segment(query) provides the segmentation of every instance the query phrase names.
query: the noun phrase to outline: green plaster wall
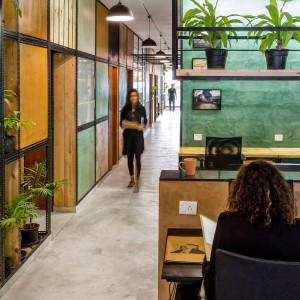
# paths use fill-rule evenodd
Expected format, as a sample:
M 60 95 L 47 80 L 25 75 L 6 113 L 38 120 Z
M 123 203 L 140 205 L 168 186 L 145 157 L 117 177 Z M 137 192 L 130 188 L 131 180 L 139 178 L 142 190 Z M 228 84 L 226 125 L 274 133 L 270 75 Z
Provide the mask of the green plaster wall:
M 78 180 L 77 178 L 78 186 L 78 200 L 80 200 L 92 187 L 95 183 L 95 126 L 85 130 L 78 133 L 78 152 L 77 156 L 78 162 Z
M 243 146 L 250 147 L 300 147 L 300 81 L 216 81 L 182 80 L 182 87 L 183 96 L 182 103 L 182 132 L 181 145 L 186 146 L 204 146 L 206 136 L 243 136 Z M 264 54 L 258 51 L 258 46 L 252 41 L 239 40 L 239 43 L 233 42 L 228 55 L 226 69 L 251 70 L 266 69 Z M 222 89 L 222 107 L 220 111 L 208 111 L 192 110 L 192 89 Z M 192 69 L 192 58 L 202 58 L 206 56 L 204 50 L 192 51 L 185 40 L 183 47 L 187 51 L 183 51 L 183 68 Z M 293 41 L 289 45 L 289 49 L 299 51 L 290 51 L 286 68 L 300 70 L 300 53 L 299 44 Z M 193 133 L 203 133 L 203 141 L 193 141 Z M 284 138 L 283 142 L 274 142 L 274 134 L 283 134 Z
M 106 63 L 96 62 L 96 117 L 97 119 L 103 117 L 108 116 L 108 109 L 109 89 L 108 68 L 108 64 Z

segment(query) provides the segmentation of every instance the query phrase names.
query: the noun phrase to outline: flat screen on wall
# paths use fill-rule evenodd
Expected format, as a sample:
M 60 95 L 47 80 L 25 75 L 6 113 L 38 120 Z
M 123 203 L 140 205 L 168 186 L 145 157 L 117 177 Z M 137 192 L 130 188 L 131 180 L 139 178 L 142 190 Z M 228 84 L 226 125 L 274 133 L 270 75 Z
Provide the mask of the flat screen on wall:
M 193 90 L 192 109 L 195 110 L 221 110 L 221 90 L 219 89 L 195 89 Z

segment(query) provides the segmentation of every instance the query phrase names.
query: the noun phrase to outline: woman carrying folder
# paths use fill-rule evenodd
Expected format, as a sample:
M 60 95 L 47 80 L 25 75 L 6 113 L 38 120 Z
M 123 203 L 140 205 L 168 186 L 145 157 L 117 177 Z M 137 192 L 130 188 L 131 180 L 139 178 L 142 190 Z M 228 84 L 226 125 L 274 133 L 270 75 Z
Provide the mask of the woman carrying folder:
M 258 160 L 246 165 L 242 166 L 236 178 L 233 182 L 230 189 L 227 204 L 227 211 L 221 213 L 218 219 L 217 226 L 213 242 L 210 263 L 205 258 L 203 266 L 203 271 L 204 285 L 207 299 L 215 299 L 215 254 L 217 249 L 222 249 L 239 254 L 257 258 L 286 261 L 300 261 L 300 220 L 296 218 L 296 206 L 293 194 L 283 176 L 276 167 L 262 160 Z

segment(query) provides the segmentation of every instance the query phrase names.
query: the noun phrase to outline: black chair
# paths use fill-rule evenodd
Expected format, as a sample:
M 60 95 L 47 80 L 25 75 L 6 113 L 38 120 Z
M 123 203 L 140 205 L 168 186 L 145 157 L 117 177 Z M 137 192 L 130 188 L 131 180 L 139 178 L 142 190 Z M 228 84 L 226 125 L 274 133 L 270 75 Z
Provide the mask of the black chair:
M 210 170 L 237 170 L 242 164 L 242 156 L 241 152 L 242 148 L 242 137 L 206 137 L 205 158 L 205 169 Z
M 216 252 L 216 300 L 291 300 L 296 300 L 300 299 L 300 286 L 299 282 L 300 268 L 300 262 L 291 262 L 268 260 L 249 257 L 218 249 Z

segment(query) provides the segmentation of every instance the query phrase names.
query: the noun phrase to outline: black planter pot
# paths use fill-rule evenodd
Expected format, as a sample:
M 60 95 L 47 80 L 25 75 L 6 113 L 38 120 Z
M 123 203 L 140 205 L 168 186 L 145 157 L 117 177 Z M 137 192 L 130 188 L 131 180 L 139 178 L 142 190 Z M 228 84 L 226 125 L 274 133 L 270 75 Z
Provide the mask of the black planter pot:
M 24 247 L 33 245 L 39 242 L 39 237 L 38 230 L 40 225 L 36 223 L 32 223 L 30 228 L 30 224 L 26 224 L 21 230 L 21 246 Z
M 228 52 L 228 50 L 224 49 L 218 49 L 213 48 L 209 49 L 206 49 L 207 64 L 207 68 L 210 69 L 224 69 L 226 64 L 226 60 Z
M 285 69 L 286 65 L 286 62 L 289 50 L 286 49 L 278 50 L 275 49 L 265 50 L 265 55 L 267 63 L 267 69 Z
M 14 136 L 5 136 L 4 139 L 4 147 L 5 153 L 10 153 L 14 152 L 14 140 L 15 140 Z
M 12 259 L 9 257 L 5 257 L 5 278 L 6 278 L 11 274 L 12 268 Z

